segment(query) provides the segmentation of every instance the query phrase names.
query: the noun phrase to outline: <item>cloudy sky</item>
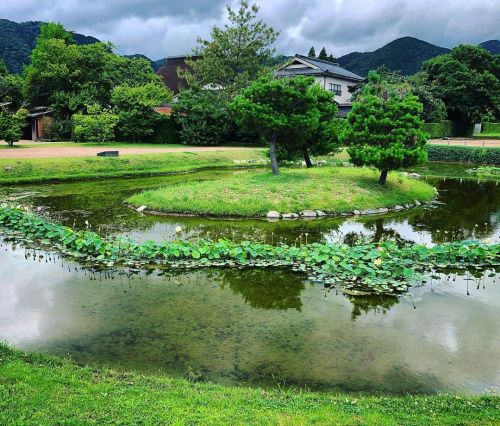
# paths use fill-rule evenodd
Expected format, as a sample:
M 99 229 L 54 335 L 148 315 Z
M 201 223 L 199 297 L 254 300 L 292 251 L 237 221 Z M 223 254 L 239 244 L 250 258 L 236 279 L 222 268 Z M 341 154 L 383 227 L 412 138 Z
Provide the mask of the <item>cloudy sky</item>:
M 261 7 L 260 15 L 265 21 L 282 31 L 276 47 L 279 52 L 285 54 L 306 53 L 311 45 L 316 46 L 317 52 L 323 46 L 337 57 L 353 51 L 371 51 L 398 37 L 409 35 L 446 47 L 451 47 L 459 43 L 477 43 L 487 40 L 500 38 L 500 0 L 256 0 Z M 0 17 L 20 22 L 29 20 L 52 21 L 60 22 L 71 30 L 112 42 L 117 46 L 117 51 L 122 54 L 143 53 L 153 59 L 186 53 L 195 45 L 197 36 L 208 37 L 213 24 L 222 25 L 226 19 L 225 4 L 231 3 L 236 6 L 239 2 L 231 0 L 0 0 Z

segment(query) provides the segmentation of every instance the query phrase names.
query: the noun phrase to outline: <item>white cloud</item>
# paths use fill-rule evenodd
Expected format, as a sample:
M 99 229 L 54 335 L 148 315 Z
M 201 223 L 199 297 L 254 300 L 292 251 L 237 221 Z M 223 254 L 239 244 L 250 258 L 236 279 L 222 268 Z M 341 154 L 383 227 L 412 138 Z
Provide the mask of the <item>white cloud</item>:
M 338 56 L 354 51 L 364 51 L 373 50 L 396 38 L 409 35 L 446 47 L 451 47 L 459 43 L 475 43 L 500 37 L 498 18 L 500 14 L 500 1 L 492 0 L 375 0 L 260 0 L 262 18 L 282 32 L 277 44 L 278 51 L 287 54 L 306 52 L 312 44 L 318 50 L 324 45 L 328 51 Z M 72 30 L 113 42 L 121 53 L 144 53 L 154 59 L 170 55 L 187 53 L 195 45 L 197 36 L 207 37 L 213 24 L 223 24 L 225 17 L 224 4 L 230 0 L 84 0 L 3 0 L 0 4 L 0 17 L 17 21 L 35 20 L 60 22 Z M 232 4 L 237 5 L 237 0 L 232 0 Z

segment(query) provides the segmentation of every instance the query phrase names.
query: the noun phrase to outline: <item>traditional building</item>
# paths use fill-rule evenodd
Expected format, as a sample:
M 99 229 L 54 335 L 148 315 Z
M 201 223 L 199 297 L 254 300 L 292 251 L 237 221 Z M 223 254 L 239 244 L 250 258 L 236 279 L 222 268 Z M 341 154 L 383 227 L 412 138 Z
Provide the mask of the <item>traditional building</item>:
M 339 105 L 341 113 L 350 110 L 352 105 L 351 100 L 352 95 L 351 91 L 355 86 L 364 81 L 364 78 L 341 67 L 335 63 L 319 59 L 296 54 L 292 62 L 279 69 L 275 74 L 278 78 L 291 77 L 299 75 L 312 76 L 321 87 L 331 92 L 335 95 L 335 100 Z

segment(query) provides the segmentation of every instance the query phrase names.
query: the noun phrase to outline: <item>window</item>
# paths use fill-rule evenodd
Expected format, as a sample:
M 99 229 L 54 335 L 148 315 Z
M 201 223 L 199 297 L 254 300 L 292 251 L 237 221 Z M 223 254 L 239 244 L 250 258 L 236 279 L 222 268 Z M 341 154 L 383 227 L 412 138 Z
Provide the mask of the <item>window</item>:
M 330 86 L 329 91 L 335 94 L 336 95 L 340 96 L 342 93 L 341 86 L 342 85 L 338 84 L 329 83 Z

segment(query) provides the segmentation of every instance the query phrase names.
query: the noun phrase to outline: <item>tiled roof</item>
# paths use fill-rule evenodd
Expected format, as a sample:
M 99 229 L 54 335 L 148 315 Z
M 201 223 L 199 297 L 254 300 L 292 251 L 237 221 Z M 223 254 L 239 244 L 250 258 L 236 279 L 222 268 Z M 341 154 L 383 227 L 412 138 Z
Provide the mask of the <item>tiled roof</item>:
M 328 74 L 356 81 L 363 81 L 364 78 L 341 67 L 337 64 L 319 59 L 315 58 L 311 58 L 303 55 L 296 54 L 295 57 L 310 64 L 319 68 L 320 69 L 282 69 L 276 72 L 277 76 L 307 75 Z

